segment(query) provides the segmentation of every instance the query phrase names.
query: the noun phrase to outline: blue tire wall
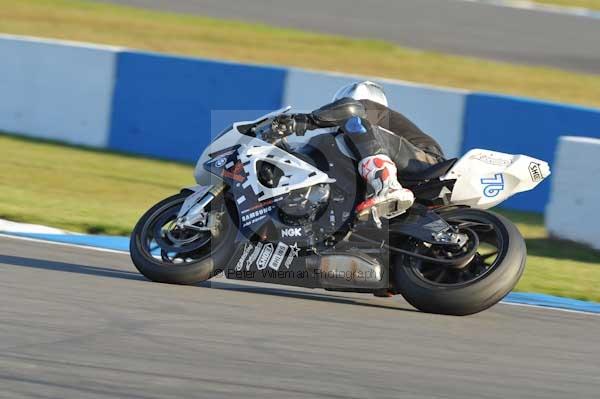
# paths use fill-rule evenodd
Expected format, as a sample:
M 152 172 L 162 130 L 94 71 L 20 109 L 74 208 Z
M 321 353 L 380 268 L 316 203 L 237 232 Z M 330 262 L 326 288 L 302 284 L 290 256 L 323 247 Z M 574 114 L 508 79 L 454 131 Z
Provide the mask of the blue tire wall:
M 515 97 L 478 93 L 467 95 L 462 149 L 463 153 L 472 148 L 480 148 L 515 154 L 529 155 L 549 162 L 552 169 L 559 136 L 577 136 L 600 137 L 600 112 L 593 109 Z M 501 205 L 503 208 L 527 211 L 543 212 L 549 198 L 551 176 L 532 191 L 518 194 Z
M 245 64 L 137 51 L 108 46 L 0 34 L 0 52 L 12 55 L 0 67 L 0 87 L 5 95 L 0 101 L 0 131 L 178 161 L 194 163 L 215 134 L 234 121 L 249 120 L 288 103 L 298 110 L 306 111 L 328 102 L 339 86 L 356 80 L 371 79 L 382 82 L 388 90 L 391 106 L 403 113 L 440 141 L 449 156 L 457 156 L 473 148 L 482 148 L 516 154 L 525 154 L 548 161 L 553 168 L 556 149 L 560 136 L 600 137 L 600 110 L 490 93 L 476 93 L 399 81 L 297 69 Z M 533 191 L 519 194 L 502 204 L 503 208 L 540 212 L 544 212 L 550 193 L 551 176 Z M 589 176 L 590 184 L 597 185 L 598 176 Z
M 123 52 L 118 55 L 116 83 L 109 141 L 109 148 L 114 150 L 193 163 L 209 143 L 211 136 L 224 128 L 226 123 L 220 118 L 211 125 L 211 114 L 218 110 L 228 110 L 227 115 L 232 118 L 229 122 L 236 120 L 246 120 L 263 114 L 265 110 L 277 109 L 281 105 L 286 74 L 285 69 L 170 56 L 140 52 Z

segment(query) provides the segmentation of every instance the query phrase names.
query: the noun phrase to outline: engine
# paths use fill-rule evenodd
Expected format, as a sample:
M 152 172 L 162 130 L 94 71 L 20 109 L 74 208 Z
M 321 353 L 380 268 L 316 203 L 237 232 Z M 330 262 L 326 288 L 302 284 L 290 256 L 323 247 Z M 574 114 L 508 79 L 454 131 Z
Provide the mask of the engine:
M 313 186 L 308 187 L 292 191 L 284 199 L 279 202 L 280 215 L 282 219 L 286 224 L 295 225 L 301 225 L 315 221 L 318 216 L 324 211 L 327 206 L 330 196 L 330 184 L 318 184 Z

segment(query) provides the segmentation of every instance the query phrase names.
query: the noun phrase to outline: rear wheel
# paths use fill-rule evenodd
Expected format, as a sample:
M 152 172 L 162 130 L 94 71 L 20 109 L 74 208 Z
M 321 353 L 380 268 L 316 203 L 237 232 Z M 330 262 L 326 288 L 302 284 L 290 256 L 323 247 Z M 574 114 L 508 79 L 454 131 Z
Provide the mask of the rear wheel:
M 449 267 L 408 256 L 397 256 L 394 261 L 395 285 L 406 300 L 418 309 L 427 312 L 454 315 L 467 315 L 482 311 L 496 304 L 514 288 L 523 272 L 526 259 L 526 248 L 524 240 L 514 224 L 504 217 L 486 211 L 471 209 L 460 209 L 440 215 L 449 223 L 458 227 L 467 225 L 470 234 L 477 234 L 478 241 L 476 253 L 469 262 L 459 267 Z M 428 247 L 422 243 L 412 242 L 410 249 L 427 256 L 440 257 L 446 255 L 438 248 Z
M 230 217 L 224 202 L 218 198 L 214 199 L 206 210 L 209 214 L 211 229 L 202 231 L 188 228 L 181 228 L 176 225 L 175 221 L 180 208 L 189 193 L 181 193 L 162 200 L 143 215 L 132 232 L 130 243 L 130 255 L 135 266 L 145 277 L 156 282 L 178 284 L 191 284 L 207 280 L 220 272 L 228 261 L 231 254 L 225 249 L 226 243 L 233 241 L 237 230 Z

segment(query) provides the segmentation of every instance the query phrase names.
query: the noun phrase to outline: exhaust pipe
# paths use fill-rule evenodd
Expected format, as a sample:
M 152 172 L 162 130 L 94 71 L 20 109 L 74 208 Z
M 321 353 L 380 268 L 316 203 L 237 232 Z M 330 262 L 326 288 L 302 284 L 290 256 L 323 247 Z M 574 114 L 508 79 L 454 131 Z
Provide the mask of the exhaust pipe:
M 308 261 L 309 267 L 317 272 L 322 287 L 326 289 L 380 289 L 388 284 L 383 278 L 383 269 L 380 263 L 376 260 L 361 253 L 342 252 L 338 253 L 328 253 L 320 255 L 311 256 Z

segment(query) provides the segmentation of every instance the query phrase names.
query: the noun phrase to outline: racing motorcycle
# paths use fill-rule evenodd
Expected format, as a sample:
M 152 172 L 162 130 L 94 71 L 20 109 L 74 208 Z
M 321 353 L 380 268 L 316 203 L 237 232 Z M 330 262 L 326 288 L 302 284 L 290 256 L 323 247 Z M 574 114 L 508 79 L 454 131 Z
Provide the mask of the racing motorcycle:
M 356 214 L 355 207 L 365 196 L 367 188 L 357 172 L 357 161 L 349 150 L 342 134 L 331 130 L 294 145 L 288 138 L 272 134 L 276 118 L 290 110 L 286 107 L 251 121 L 235 123 L 216 136 L 197 162 L 195 177 L 197 184 L 159 202 L 142 216 L 131 235 L 130 255 L 137 269 L 150 280 L 163 283 L 192 284 L 207 280 L 222 273 L 227 278 L 388 296 L 399 294 L 420 311 L 453 315 L 467 315 L 485 310 L 498 302 L 514 288 L 523 272 L 526 259 L 526 245 L 516 226 L 503 216 L 486 211 L 514 194 L 532 189 L 551 173 L 547 162 L 522 155 L 513 155 L 474 148 L 459 159 L 449 159 L 416 174 L 399 176 L 400 183 L 415 193 L 415 204 L 407 211 L 388 210 L 380 215 L 376 207 L 366 214 Z M 335 110 L 335 118 L 347 118 L 353 111 Z M 313 119 L 332 119 L 331 113 L 313 113 Z

